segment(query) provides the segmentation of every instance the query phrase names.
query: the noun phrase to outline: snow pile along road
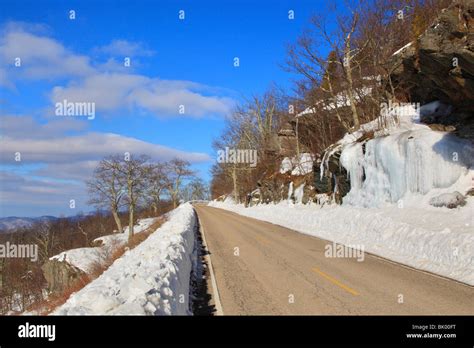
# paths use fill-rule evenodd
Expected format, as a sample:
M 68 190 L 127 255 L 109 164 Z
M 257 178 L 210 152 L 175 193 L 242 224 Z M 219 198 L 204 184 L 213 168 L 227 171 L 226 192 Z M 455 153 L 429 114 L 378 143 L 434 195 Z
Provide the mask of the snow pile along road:
M 129 235 L 129 227 L 127 226 L 123 233 L 117 233 L 104 236 L 94 239 L 93 243 L 101 243 L 101 246 L 97 247 L 86 247 L 67 250 L 51 257 L 50 260 L 55 260 L 68 263 L 69 264 L 88 274 L 94 271 L 94 267 L 98 264 L 105 264 L 107 261 L 107 257 L 118 248 L 125 245 L 127 243 Z M 157 218 L 148 218 L 144 219 L 140 219 L 137 225 L 134 226 L 134 235 L 138 234 L 146 230 L 159 219 Z
M 474 219 L 473 214 L 474 202 L 471 198 L 463 209 L 433 208 L 416 208 L 402 209 L 395 206 L 379 208 L 367 208 L 343 205 L 320 206 L 315 204 L 300 205 L 284 202 L 277 204 L 264 204 L 248 208 L 241 205 L 210 201 L 209 205 L 235 212 L 239 214 L 276 224 L 310 235 L 345 245 L 363 245 L 366 251 L 413 267 L 431 272 L 474 285 Z
M 55 310 L 52 315 L 191 315 L 189 307 L 190 276 L 196 256 L 194 252 L 195 234 L 194 230 L 196 222 L 194 210 L 190 203 L 185 203 L 169 214 L 169 220 L 153 233 L 143 242 L 135 248 L 127 252 L 120 258 L 99 277 L 70 297 L 66 303 Z

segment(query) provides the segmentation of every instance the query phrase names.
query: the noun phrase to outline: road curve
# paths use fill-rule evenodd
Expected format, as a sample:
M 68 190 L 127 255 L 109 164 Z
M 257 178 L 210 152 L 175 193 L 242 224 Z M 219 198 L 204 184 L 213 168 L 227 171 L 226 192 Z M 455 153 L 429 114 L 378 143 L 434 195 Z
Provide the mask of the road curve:
M 325 258 L 325 246 L 331 242 L 290 230 L 286 228 L 243 216 L 228 211 L 197 204 L 196 209 L 207 243 L 224 315 L 382 315 L 436 315 L 455 314 L 474 315 L 474 288 L 454 281 L 416 270 L 367 254 L 361 263 L 354 258 Z

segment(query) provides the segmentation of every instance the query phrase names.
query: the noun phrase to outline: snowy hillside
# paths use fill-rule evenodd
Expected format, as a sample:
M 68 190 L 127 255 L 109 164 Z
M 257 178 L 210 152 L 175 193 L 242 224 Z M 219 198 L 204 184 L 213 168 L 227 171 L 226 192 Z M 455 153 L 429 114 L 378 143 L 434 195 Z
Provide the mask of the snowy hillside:
M 180 206 L 169 214 L 169 220 L 153 233 L 142 243 L 119 258 L 99 277 L 70 297 L 66 303 L 54 311 L 53 315 L 96 315 L 100 314 L 111 315 L 169 315 L 174 314 L 183 315 L 190 314 L 189 305 L 189 292 L 190 276 L 195 260 L 194 248 L 195 238 L 195 214 L 192 206 L 188 203 Z
M 57 260 L 62 262 L 66 262 L 71 265 L 86 273 L 91 273 L 97 264 L 104 264 L 107 260 L 107 256 L 111 254 L 116 249 L 126 244 L 129 236 L 129 227 L 127 226 L 122 233 L 117 233 L 96 238 L 93 242 L 98 243 L 102 245 L 95 247 L 87 247 L 72 249 L 62 252 L 59 254 L 51 257 L 50 260 Z M 152 225 L 158 218 L 147 218 L 145 219 L 140 219 L 137 225 L 134 226 L 134 234 L 138 234 L 144 231 Z
M 342 205 L 328 205 L 329 199 L 323 199 L 325 194 L 315 195 L 320 204 L 301 205 L 302 200 L 304 184 L 296 188 L 290 182 L 288 200 L 275 204 L 262 204 L 248 208 L 227 202 L 211 202 L 210 205 L 277 224 L 308 234 L 347 245 L 354 244 L 364 245 L 366 251 L 398 262 L 474 285 L 474 198 L 472 193 L 474 174 L 474 149 L 471 142 L 456 137 L 447 132 L 435 131 L 419 122 L 421 116 L 427 117 L 439 111 L 441 103 L 434 102 L 419 108 L 410 104 L 387 108 L 380 118 L 364 125 L 357 131 L 346 135 L 325 152 L 320 167 L 321 180 L 329 165 L 330 158 L 337 152 L 341 153 L 339 165 L 346 170 L 350 183 L 350 191 L 344 196 Z M 294 168 L 292 160 L 288 159 L 281 164 L 280 173 L 288 172 Z M 289 198 L 294 192 L 295 200 Z

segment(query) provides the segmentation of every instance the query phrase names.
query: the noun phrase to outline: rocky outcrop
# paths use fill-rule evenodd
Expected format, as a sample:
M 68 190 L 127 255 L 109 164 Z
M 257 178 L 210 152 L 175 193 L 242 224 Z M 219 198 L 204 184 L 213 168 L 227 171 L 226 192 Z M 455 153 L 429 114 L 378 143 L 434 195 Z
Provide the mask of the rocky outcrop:
M 429 203 L 433 206 L 438 207 L 446 207 L 450 209 L 452 209 L 463 206 L 466 204 L 466 200 L 464 196 L 460 193 L 456 191 L 452 193 L 445 193 L 438 196 L 432 198 Z
M 294 129 L 291 123 L 287 121 L 282 127 L 278 133 L 278 140 L 280 149 L 279 154 L 280 156 L 287 157 L 294 155 L 296 147 L 296 134 Z
M 392 63 L 394 70 L 391 76 L 392 81 L 396 88 L 397 94 L 407 96 L 411 101 L 423 104 L 438 100 L 453 107 L 449 112 L 440 111 L 433 120 L 425 120 L 426 123 L 434 123 L 455 126 L 457 135 L 474 140 L 474 0 L 455 0 L 453 4 L 443 11 L 436 21 L 416 41 L 409 44 L 394 55 Z
M 318 194 L 326 194 L 329 196 L 333 196 L 336 203 L 340 204 L 342 203 L 342 199 L 350 190 L 350 181 L 347 173 L 343 166 L 340 163 L 340 159 L 342 148 L 334 149 L 330 147 L 325 153 L 323 157 L 324 165 L 324 171 L 321 176 L 321 160 L 315 162 L 314 171 L 314 184 Z
M 297 199 L 295 196 L 295 189 L 302 187 L 302 203 L 315 202 L 316 192 L 313 185 L 313 173 L 309 173 L 305 175 L 299 175 L 297 176 L 288 174 L 274 173 L 276 174 L 261 179 L 257 184 L 257 188 L 248 194 L 245 203 L 248 206 L 253 206 L 258 204 L 276 202 L 287 200 L 292 201 L 296 203 Z
M 50 259 L 45 262 L 42 267 L 43 274 L 48 284 L 48 291 L 55 293 L 60 293 L 66 289 L 74 285 L 81 277 L 86 276 L 84 272 L 77 268 L 64 261 L 60 261 L 55 259 Z

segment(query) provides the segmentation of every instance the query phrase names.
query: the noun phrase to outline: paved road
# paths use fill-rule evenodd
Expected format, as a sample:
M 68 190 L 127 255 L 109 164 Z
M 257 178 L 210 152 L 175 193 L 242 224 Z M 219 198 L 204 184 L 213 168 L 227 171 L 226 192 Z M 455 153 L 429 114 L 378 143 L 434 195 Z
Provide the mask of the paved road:
M 238 314 L 311 314 L 315 315 L 336 314 L 346 315 L 369 314 L 399 315 L 404 314 L 474 314 L 474 288 L 460 283 L 419 271 L 367 254 L 363 262 L 359 262 L 354 258 L 326 258 L 324 252 L 327 241 L 299 233 L 276 225 L 245 217 L 220 209 L 197 205 L 196 209 L 206 238 L 224 315 Z M 403 303 L 398 302 L 403 296 Z

